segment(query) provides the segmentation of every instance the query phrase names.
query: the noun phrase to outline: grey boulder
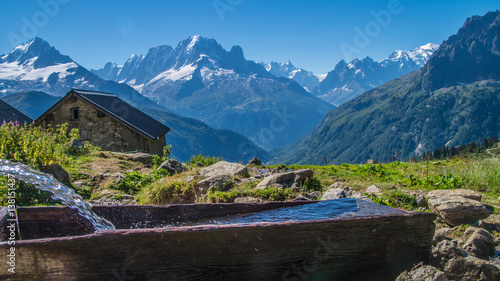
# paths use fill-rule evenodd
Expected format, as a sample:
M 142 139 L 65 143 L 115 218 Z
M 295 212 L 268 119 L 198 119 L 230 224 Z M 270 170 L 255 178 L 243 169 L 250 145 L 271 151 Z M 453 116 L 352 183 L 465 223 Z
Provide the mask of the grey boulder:
M 232 178 L 228 175 L 217 175 L 200 181 L 194 185 L 195 199 L 199 201 L 207 196 L 206 195 L 210 189 L 217 189 L 221 191 L 226 191 L 232 188 L 233 186 Z
M 261 182 L 257 185 L 256 189 L 265 189 L 270 187 L 283 188 L 288 188 L 297 189 L 308 180 L 313 177 L 313 171 L 309 169 L 302 169 L 300 170 L 292 171 L 288 172 L 275 174 L 267 177 Z
M 479 228 L 474 231 L 472 235 L 468 238 L 463 247 L 467 253 L 478 258 L 483 259 L 487 259 L 494 254 L 495 250 L 495 240 L 493 236 L 488 231 L 484 229 Z
M 351 190 L 346 186 L 342 187 L 344 188 L 332 188 L 326 191 L 321 199 L 322 200 L 331 200 L 345 198 L 355 198 L 368 201 L 372 201 L 371 199 L 360 193 L 356 191 Z
M 433 198 L 447 196 L 459 196 L 463 197 L 480 202 L 482 197 L 482 195 L 474 191 L 465 189 L 456 189 L 454 190 L 435 190 L 428 193 L 428 198 Z
M 41 165 L 40 167 L 40 171 L 52 175 L 55 179 L 64 184 L 69 185 L 70 183 L 70 176 L 69 174 L 61 165 L 53 163 L 54 164 L 46 165 Z
M 449 281 L 445 273 L 434 267 L 429 265 L 425 265 L 409 272 L 407 271 L 403 272 L 395 281 Z
M 437 215 L 445 222 L 450 225 L 455 226 L 463 224 L 472 224 L 480 220 L 488 217 L 492 212 L 483 204 L 478 201 L 460 196 L 446 195 L 441 197 L 433 197 L 429 198 L 428 203 L 430 210 Z
M 174 159 L 168 159 L 160 165 L 158 169 L 162 169 L 166 170 L 171 174 L 181 173 L 186 171 L 186 169 L 184 165 L 178 161 Z
M 220 161 L 210 166 L 204 168 L 200 170 L 200 175 L 205 177 L 222 176 L 220 175 L 237 176 L 245 178 L 249 176 L 248 171 L 246 166 L 238 163 L 232 163 L 224 161 Z

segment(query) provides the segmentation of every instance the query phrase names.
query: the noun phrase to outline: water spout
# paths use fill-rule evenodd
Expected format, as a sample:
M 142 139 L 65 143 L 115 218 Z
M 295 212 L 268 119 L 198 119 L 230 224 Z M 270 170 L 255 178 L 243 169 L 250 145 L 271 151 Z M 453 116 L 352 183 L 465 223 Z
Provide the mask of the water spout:
M 81 196 L 77 194 L 70 188 L 59 182 L 51 175 L 38 171 L 27 165 L 21 163 L 13 162 L 8 160 L 0 159 L 0 175 L 7 177 L 10 176 L 27 183 L 32 184 L 36 187 L 41 190 L 50 192 L 53 199 L 58 200 L 70 208 L 77 209 L 79 214 L 90 221 L 96 231 L 114 229 L 116 229 L 112 223 L 105 219 L 96 215 L 92 210 L 91 204 L 83 200 Z

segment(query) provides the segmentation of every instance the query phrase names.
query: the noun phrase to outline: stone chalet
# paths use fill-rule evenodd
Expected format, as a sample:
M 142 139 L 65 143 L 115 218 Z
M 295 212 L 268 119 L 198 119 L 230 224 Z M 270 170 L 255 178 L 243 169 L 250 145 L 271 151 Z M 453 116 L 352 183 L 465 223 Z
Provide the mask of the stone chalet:
M 33 119 L 23 113 L 0 99 L 0 125 L 5 121 L 6 123 L 13 122 L 17 122 L 21 126 L 25 124 L 31 124 L 33 121 Z
M 86 141 L 107 151 L 126 152 L 137 151 L 154 154 L 161 155 L 166 142 L 165 134 L 171 129 L 134 107 L 119 98 L 113 94 L 93 91 L 72 89 L 59 101 L 35 121 L 35 125 L 47 128 L 50 124 L 54 129 L 58 125 L 67 123 L 70 128 L 78 128 L 80 132 L 80 141 Z

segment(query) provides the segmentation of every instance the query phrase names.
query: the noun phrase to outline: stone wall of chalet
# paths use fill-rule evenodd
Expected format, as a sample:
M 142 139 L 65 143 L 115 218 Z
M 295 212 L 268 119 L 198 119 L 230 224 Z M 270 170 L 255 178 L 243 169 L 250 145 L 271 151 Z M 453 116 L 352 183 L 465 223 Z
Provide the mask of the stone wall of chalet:
M 45 127 L 52 126 L 54 129 L 58 125 L 66 123 L 72 128 L 78 128 L 80 132 L 80 141 L 88 141 L 94 145 L 102 148 L 103 150 L 121 152 L 141 151 L 143 152 L 161 155 L 165 141 L 164 135 L 157 140 L 146 138 L 130 129 L 122 123 L 102 112 L 99 112 L 97 108 L 75 96 L 64 103 L 50 114 L 44 117 L 43 126 Z M 73 120 L 73 109 L 78 109 L 78 120 Z

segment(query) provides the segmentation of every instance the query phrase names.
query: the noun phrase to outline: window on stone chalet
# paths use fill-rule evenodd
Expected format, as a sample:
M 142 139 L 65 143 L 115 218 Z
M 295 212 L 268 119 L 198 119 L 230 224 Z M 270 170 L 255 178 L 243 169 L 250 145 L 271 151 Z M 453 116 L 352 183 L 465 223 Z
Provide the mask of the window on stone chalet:
M 54 115 L 55 114 L 51 113 L 47 115 L 46 115 L 44 119 L 46 121 L 54 121 Z
M 78 121 L 80 117 L 79 110 L 79 109 L 77 106 L 76 108 L 72 108 L 71 111 L 71 117 L 73 121 Z
M 97 111 L 97 117 L 101 118 L 105 117 L 105 114 L 101 111 Z

